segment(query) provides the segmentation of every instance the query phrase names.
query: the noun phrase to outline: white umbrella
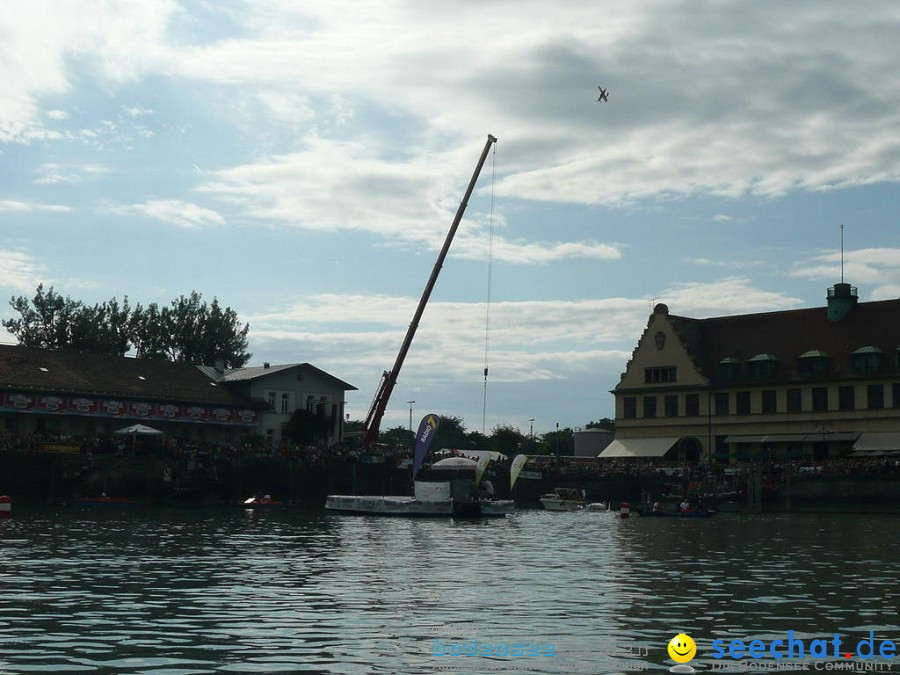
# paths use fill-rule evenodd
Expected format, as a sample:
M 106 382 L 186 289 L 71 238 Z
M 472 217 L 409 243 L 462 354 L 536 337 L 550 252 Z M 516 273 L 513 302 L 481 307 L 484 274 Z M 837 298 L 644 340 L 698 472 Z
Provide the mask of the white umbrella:
M 127 435 L 162 435 L 163 432 L 148 426 L 140 424 L 135 424 L 128 427 L 115 431 L 114 434 Z

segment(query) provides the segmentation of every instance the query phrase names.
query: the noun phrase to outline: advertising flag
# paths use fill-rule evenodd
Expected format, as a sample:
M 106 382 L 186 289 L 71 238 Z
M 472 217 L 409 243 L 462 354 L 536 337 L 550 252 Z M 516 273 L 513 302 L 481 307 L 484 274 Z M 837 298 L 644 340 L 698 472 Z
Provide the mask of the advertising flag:
M 478 463 L 476 469 L 476 477 L 475 484 L 479 485 L 486 469 L 488 465 L 491 461 L 491 456 L 486 453 L 479 458 Z
M 413 479 L 421 467 L 428 450 L 433 440 L 436 431 L 440 422 L 440 417 L 434 414 L 429 414 L 422 418 L 416 436 L 413 469 Z
M 527 461 L 527 456 L 523 454 L 519 454 L 512 461 L 510 469 L 510 490 L 512 490 L 518 477 Z

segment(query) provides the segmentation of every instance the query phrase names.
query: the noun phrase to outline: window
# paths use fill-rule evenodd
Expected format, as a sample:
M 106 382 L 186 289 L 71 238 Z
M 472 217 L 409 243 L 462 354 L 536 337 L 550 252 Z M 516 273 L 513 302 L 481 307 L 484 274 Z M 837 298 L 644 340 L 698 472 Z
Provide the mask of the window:
M 275 392 L 271 391 L 267 393 L 267 399 L 269 407 L 273 410 L 275 409 Z
M 840 386 L 838 391 L 839 399 L 838 404 L 840 410 L 851 410 L 855 409 L 855 387 L 851 385 L 846 386 Z
M 678 417 L 678 395 L 669 395 L 665 397 L 664 403 L 665 405 L 665 417 Z
M 764 390 L 762 393 L 762 413 L 777 413 L 777 394 L 775 390 Z
M 884 409 L 884 386 L 881 384 L 872 384 L 867 386 L 867 405 L 868 409 Z
M 775 356 L 770 354 L 759 354 L 748 360 L 747 365 L 747 373 L 749 378 L 756 379 L 762 379 L 772 377 L 775 373 L 777 369 L 777 360 Z
M 281 412 L 284 413 L 289 412 L 290 406 L 290 393 L 282 393 L 281 398 Z
M 626 397 L 623 401 L 623 417 L 626 419 L 633 419 L 637 417 L 637 411 L 636 404 L 637 402 L 635 397 Z
M 741 415 L 749 415 L 751 410 L 751 405 L 750 392 L 746 391 L 736 393 L 736 414 Z
M 306 401 L 306 410 L 310 412 L 313 412 L 314 404 L 314 398 L 312 395 L 308 395 Z
M 726 381 L 732 381 L 738 378 L 740 368 L 740 364 L 737 360 L 730 358 L 725 358 L 720 361 L 718 365 L 718 371 L 719 379 Z
M 645 418 L 651 418 L 656 417 L 656 396 L 648 396 L 643 398 L 643 410 Z
M 722 416 L 730 414 L 729 405 L 729 394 L 726 392 L 715 394 L 715 415 Z
M 802 389 L 788 389 L 786 393 L 787 403 L 787 412 L 792 413 L 797 413 L 802 412 Z
M 676 368 L 673 366 L 668 366 L 664 367 L 645 368 L 645 383 L 661 383 L 676 382 Z
M 900 408 L 900 383 L 892 383 L 892 404 L 893 408 Z
M 852 352 L 852 366 L 855 371 L 870 373 L 879 371 L 882 367 L 884 358 L 884 354 L 878 347 L 866 346 Z
M 821 375 L 827 372 L 829 361 L 829 357 L 824 352 L 815 350 L 809 351 L 801 355 L 798 360 L 798 372 L 803 375 Z
M 688 394 L 685 398 L 685 415 L 691 417 L 699 416 L 700 412 L 699 400 L 700 400 L 699 394 Z
M 828 389 L 825 387 L 817 387 L 812 389 L 812 406 L 814 411 L 828 411 Z

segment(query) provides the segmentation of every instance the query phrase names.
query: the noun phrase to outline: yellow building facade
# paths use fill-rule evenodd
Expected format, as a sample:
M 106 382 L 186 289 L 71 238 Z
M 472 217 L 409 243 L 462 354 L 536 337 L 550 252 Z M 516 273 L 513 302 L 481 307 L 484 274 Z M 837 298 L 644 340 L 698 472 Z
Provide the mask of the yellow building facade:
M 716 459 L 721 461 L 797 458 L 816 460 L 845 456 L 900 454 L 900 300 L 859 303 L 856 289 L 841 282 L 828 290 L 826 307 L 702 319 L 674 316 L 665 304 L 657 304 L 616 388 L 616 439 L 600 457 L 659 457 L 689 461 Z

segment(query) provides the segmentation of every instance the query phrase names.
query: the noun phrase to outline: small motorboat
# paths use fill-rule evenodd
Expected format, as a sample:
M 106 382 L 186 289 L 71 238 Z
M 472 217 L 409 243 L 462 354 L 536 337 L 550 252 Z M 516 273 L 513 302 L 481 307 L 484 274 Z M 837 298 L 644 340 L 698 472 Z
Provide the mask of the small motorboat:
M 272 499 L 270 495 L 267 494 L 261 497 L 256 496 L 248 498 L 242 502 L 241 506 L 246 509 L 279 509 L 284 508 L 284 504 L 282 502 Z
M 576 488 L 565 488 L 560 487 L 554 488 L 553 492 L 544 495 L 539 499 L 546 510 L 555 511 L 572 511 L 584 508 L 587 503 L 584 495 Z

